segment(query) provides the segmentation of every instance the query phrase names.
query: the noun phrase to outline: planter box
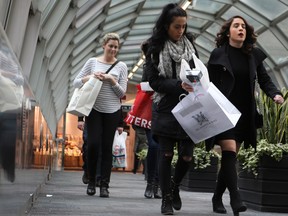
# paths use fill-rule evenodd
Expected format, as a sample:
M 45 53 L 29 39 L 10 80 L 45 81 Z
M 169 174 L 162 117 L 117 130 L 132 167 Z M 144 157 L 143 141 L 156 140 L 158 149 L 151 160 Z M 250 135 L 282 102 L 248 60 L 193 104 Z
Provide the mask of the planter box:
M 190 169 L 187 173 L 185 177 L 183 179 L 181 183 L 181 187 L 180 188 L 187 191 L 202 192 L 214 192 L 216 182 L 218 167 L 218 158 L 212 157 L 211 160 L 211 166 L 208 167 L 204 169 L 194 169 L 194 162 Z
M 251 173 L 249 173 L 241 168 L 241 165 L 239 168 L 239 177 L 238 184 L 242 199 L 246 203 L 249 208 L 259 211 L 266 212 L 288 212 L 288 156 L 283 157 L 283 159 L 279 162 L 278 162 L 267 156 L 265 156 L 260 160 L 260 165 L 258 169 L 258 176 L 256 177 Z

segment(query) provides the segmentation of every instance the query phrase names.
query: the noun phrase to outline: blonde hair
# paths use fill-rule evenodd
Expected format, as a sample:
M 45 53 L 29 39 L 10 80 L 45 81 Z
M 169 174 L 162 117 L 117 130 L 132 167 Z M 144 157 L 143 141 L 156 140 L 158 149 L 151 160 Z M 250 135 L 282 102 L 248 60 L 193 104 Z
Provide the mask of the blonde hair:
M 120 38 L 118 34 L 116 33 L 108 33 L 104 35 L 102 44 L 104 45 L 108 43 L 109 40 L 117 40 L 119 44 L 120 42 Z

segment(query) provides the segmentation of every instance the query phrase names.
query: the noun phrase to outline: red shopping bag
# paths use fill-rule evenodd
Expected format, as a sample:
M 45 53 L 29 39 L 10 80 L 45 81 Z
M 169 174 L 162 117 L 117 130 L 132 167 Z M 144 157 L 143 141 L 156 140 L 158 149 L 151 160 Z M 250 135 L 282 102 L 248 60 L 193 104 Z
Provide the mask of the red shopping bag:
M 144 128 L 151 128 L 152 108 L 152 100 L 151 96 L 153 95 L 153 92 L 148 92 L 142 91 L 140 85 L 138 85 L 140 84 L 136 85 L 137 89 L 136 97 L 133 105 L 131 109 L 124 121 L 129 124 L 133 124 Z

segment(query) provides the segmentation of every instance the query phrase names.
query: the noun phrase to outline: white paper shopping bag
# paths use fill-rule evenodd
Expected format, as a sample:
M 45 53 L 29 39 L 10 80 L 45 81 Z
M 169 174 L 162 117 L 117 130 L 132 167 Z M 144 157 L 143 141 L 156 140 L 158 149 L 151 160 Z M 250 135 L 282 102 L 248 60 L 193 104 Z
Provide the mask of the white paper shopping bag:
M 69 113 L 79 116 L 88 116 L 91 111 L 93 106 L 100 91 L 102 86 L 102 81 L 96 78 L 92 77 L 79 89 L 77 87 L 74 91 L 68 106 L 66 110 Z
M 206 93 L 196 97 L 193 93 L 188 94 L 185 98 L 180 101 L 172 111 L 175 117 L 182 127 L 193 141 L 196 143 L 200 142 L 216 135 L 234 127 L 240 118 L 241 114 L 237 108 L 222 94 L 212 82 L 210 82 Z
M 200 61 L 194 53 L 193 54 L 193 59 L 195 66 L 196 67 L 191 69 L 187 61 L 183 59 L 182 58 L 181 63 L 180 73 L 179 75 L 181 80 L 185 82 L 194 86 L 196 84 L 198 89 L 196 89 L 201 91 L 200 87 L 201 89 L 207 90 L 209 86 L 209 82 L 210 83 L 208 71 L 206 67 L 201 60 Z M 190 79 L 189 78 L 189 74 L 191 78 L 192 77 L 196 77 L 195 78 L 193 81 Z

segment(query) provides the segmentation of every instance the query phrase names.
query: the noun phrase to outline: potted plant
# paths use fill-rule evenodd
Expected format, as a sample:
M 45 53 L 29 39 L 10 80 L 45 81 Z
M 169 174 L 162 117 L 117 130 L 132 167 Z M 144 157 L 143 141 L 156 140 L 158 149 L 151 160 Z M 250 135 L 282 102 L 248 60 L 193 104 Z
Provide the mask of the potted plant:
M 206 192 L 213 192 L 216 182 L 217 175 L 218 169 L 218 163 L 221 158 L 220 154 L 214 149 L 210 150 L 211 151 L 206 151 L 205 144 L 206 143 L 202 142 L 196 145 L 194 149 L 193 155 L 193 159 L 191 162 L 191 168 L 183 179 L 181 183 L 181 189 L 189 191 Z M 174 148 L 174 153 L 171 164 L 172 164 L 172 174 L 177 162 L 178 156 L 177 147 Z M 136 154 L 140 160 L 145 160 L 147 153 L 147 149 L 145 149 Z
M 260 97 L 263 104 L 263 109 L 262 111 L 264 123 L 263 128 L 260 129 L 258 135 L 258 142 L 256 150 L 252 148 L 245 149 L 241 147 L 238 154 L 239 168 L 239 179 L 238 183 L 240 192 L 243 200 L 250 208 L 260 211 L 275 212 L 288 212 L 288 207 L 287 203 L 288 197 L 288 100 L 288 93 L 287 89 L 283 89 L 282 91 L 285 101 L 281 106 L 276 104 L 262 92 L 260 92 Z
M 196 145 L 194 149 L 192 163 L 190 169 L 186 175 L 183 179 L 181 183 L 181 189 L 190 191 L 203 192 L 213 192 L 215 187 L 218 169 L 218 163 L 221 158 L 220 154 L 214 149 L 210 150 L 211 151 L 206 151 L 205 144 L 206 143 L 202 142 Z

